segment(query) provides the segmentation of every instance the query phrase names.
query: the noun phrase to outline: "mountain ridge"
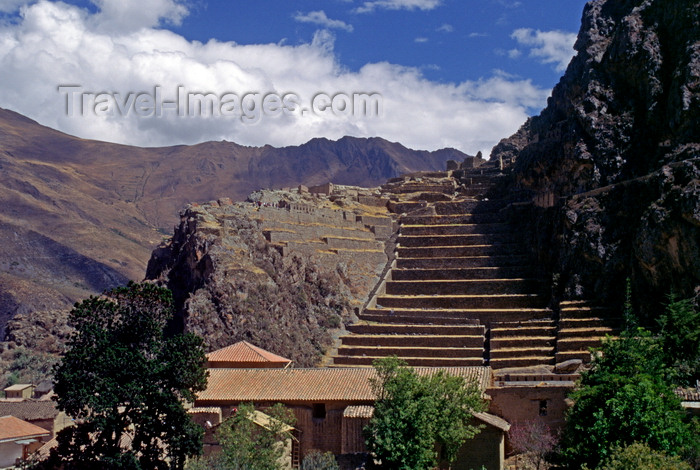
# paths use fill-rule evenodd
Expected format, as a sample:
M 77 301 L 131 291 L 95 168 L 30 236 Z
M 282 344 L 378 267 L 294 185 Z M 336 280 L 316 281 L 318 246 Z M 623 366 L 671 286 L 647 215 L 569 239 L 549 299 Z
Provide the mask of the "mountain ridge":
M 442 169 L 447 159 L 463 159 L 466 155 L 454 148 L 433 152 L 413 150 L 378 137 L 370 138 L 344 137 L 335 142 L 318 137 L 300 146 L 281 147 L 249 147 L 230 142 L 204 142 L 200 144 L 145 148 L 78 138 L 44 126 L 16 112 L 0 108 L 0 238 L 4 242 L 0 248 L 0 274 L 4 281 L 0 286 L 0 340 L 4 339 L 5 327 L 19 312 L 27 321 L 37 311 L 37 318 L 52 310 L 69 308 L 73 302 L 127 281 L 143 279 L 150 254 L 179 220 L 178 212 L 190 202 L 204 202 L 224 197 L 240 201 L 257 189 L 319 184 L 323 183 L 377 185 L 401 173 L 422 170 Z M 34 297 L 28 293 L 39 291 L 43 293 Z

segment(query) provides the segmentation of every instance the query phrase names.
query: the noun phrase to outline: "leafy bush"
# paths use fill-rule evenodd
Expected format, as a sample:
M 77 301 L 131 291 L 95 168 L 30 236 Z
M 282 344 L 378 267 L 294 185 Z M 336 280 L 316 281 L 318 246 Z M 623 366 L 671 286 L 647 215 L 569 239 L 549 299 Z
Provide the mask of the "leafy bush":
M 113 289 L 98 297 L 91 297 L 75 305 L 69 319 L 75 330 L 68 343 L 68 350 L 55 370 L 56 407 L 76 419 L 76 424 L 62 430 L 57 437 L 58 443 L 46 464 L 46 468 L 116 468 L 147 469 L 182 468 L 186 458 L 200 453 L 202 446 L 202 429 L 191 421 L 183 405 L 184 400 L 194 401 L 195 393 L 206 389 L 207 379 L 202 339 L 190 333 L 166 336 L 165 328 L 173 313 L 172 296 L 169 290 L 150 284 L 129 283 L 128 287 Z
M 695 384 L 696 380 L 700 379 L 700 311 L 695 306 L 691 299 L 677 300 L 674 295 L 670 295 L 668 304 L 664 312 L 657 320 L 660 330 L 659 334 L 661 345 L 665 355 L 665 361 L 674 371 L 677 385 L 686 385 Z
M 631 444 L 636 441 L 644 442 L 653 449 L 666 452 L 672 455 L 681 455 L 691 451 L 696 438 L 668 379 L 671 373 L 664 361 L 665 355 L 660 341 L 644 329 L 640 328 L 633 332 L 623 332 L 619 339 L 608 339 L 603 343 L 602 354 L 595 359 L 591 369 L 583 374 L 579 388 L 571 394 L 575 404 L 568 414 L 563 440 L 562 455 L 570 468 L 578 468 L 584 463 L 593 469 L 610 456 L 614 448 Z
M 469 424 L 474 412 L 483 411 L 484 404 L 477 386 L 466 382 L 463 377 L 449 375 L 442 371 L 438 371 L 431 375 L 421 376 L 395 356 L 375 361 L 374 366 L 378 377 L 370 382 L 377 397 L 374 414 L 365 430 L 368 447 L 382 463 L 382 468 L 420 470 L 434 468 L 439 460 L 454 461 L 462 444 L 480 431 L 480 427 Z
M 322 453 L 318 451 L 313 451 L 305 456 L 302 465 L 302 470 L 340 470 L 334 456 L 331 452 Z
M 663 452 L 657 451 L 651 448 L 648 444 L 637 442 L 624 447 L 617 446 L 613 448 L 610 456 L 600 468 L 600 470 L 628 470 L 632 469 L 639 470 L 692 470 L 690 465 L 683 461 L 678 456 L 670 456 Z
M 251 404 L 243 404 L 236 409 L 234 414 L 220 425 L 217 434 L 222 448 L 220 453 L 207 457 L 200 457 L 189 461 L 185 470 L 280 470 L 284 468 L 285 447 L 281 444 L 290 436 L 284 429 L 294 424 L 295 420 L 293 412 L 281 404 L 277 404 L 265 410 L 265 414 L 272 418 L 264 428 L 254 421 L 255 407 Z M 321 469 L 331 467 L 311 467 Z
M 292 411 L 278 403 L 265 411 L 272 419 L 266 429 L 253 422 L 252 417 L 255 407 L 251 404 L 244 404 L 238 408 L 235 414 L 221 425 L 218 432 L 219 440 L 222 447 L 221 459 L 227 468 L 234 470 L 242 469 L 259 470 L 276 470 L 280 468 L 285 448 L 279 443 L 288 437 L 284 430 L 286 426 L 291 426 L 296 422 Z

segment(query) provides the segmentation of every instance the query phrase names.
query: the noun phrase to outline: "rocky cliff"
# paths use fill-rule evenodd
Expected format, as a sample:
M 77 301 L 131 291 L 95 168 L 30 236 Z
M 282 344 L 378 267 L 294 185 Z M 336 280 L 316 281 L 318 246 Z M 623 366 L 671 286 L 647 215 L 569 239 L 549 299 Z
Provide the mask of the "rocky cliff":
M 625 278 L 631 278 L 634 298 L 651 317 L 669 292 L 690 297 L 700 283 L 700 3 L 695 0 L 600 0 L 587 3 L 575 48 L 577 52 L 541 114 L 528 120 L 515 135 L 498 143 L 490 156 L 510 166 L 513 177 L 511 189 L 524 201 L 531 203 L 522 215 L 521 224 L 532 231 L 531 248 L 553 275 L 556 298 L 592 298 L 619 304 L 624 293 Z
M 311 195 L 307 190 L 267 191 L 255 192 L 244 204 L 222 199 L 201 205 L 190 205 L 181 214 L 181 220 L 172 239 L 153 252 L 146 277 L 171 288 L 174 292 L 178 313 L 173 328 L 195 332 L 203 337 L 210 351 L 243 339 L 290 359 L 299 367 L 317 365 L 332 344 L 332 338 L 366 300 L 388 262 L 384 242 L 393 232 L 384 201 L 363 189 L 325 187 L 326 194 Z

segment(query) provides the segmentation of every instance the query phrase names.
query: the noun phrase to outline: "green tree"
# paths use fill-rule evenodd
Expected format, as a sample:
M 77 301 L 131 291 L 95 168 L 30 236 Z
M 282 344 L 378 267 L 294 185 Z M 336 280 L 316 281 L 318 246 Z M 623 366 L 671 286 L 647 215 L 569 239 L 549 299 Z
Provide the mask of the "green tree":
M 671 374 L 664 361 L 665 355 L 659 340 L 640 327 L 634 332 L 623 332 L 619 339 L 608 338 L 604 341 L 601 355 L 595 359 L 590 370 L 582 374 L 580 386 L 571 394 L 575 404 L 569 412 L 563 438 L 562 455 L 570 468 L 580 468 L 581 464 L 594 468 L 611 455 L 613 447 L 629 445 L 636 441 L 646 443 L 653 449 L 666 452 L 671 455 L 681 455 L 691 451 L 695 440 L 691 427 L 668 380 Z
M 632 286 L 631 279 L 628 277 L 626 280 L 626 285 L 625 300 L 623 309 L 623 313 L 624 327 L 626 331 L 631 331 L 637 328 L 637 320 L 636 316 L 634 312 L 632 301 Z
M 186 458 L 201 453 L 202 429 L 191 421 L 182 402 L 195 400 L 195 392 L 206 389 L 205 357 L 201 338 L 192 334 L 182 334 L 166 337 L 164 331 L 173 313 L 172 295 L 169 290 L 147 283 L 131 283 L 126 287 L 114 289 L 99 297 L 92 297 L 75 305 L 69 316 L 70 324 L 76 329 L 68 341 L 68 349 L 54 373 L 57 407 L 76 419 L 76 425 L 65 429 L 58 435 L 58 444 L 47 465 L 60 465 L 72 469 L 91 468 L 182 469 Z
M 467 383 L 463 377 L 452 376 L 442 371 L 429 375 L 419 375 L 403 361 L 391 357 L 374 361 L 377 377 L 370 381 L 376 398 L 374 415 L 365 431 L 368 447 L 382 463 L 382 467 L 388 469 L 421 470 L 435 467 L 439 460 L 453 462 L 462 444 L 479 432 L 480 428 L 470 424 L 473 413 L 484 410 L 484 403 L 476 383 Z
M 691 470 L 691 466 L 676 456 L 670 456 L 662 452 L 656 451 L 652 449 L 646 444 L 637 442 L 624 447 L 614 447 L 610 456 L 600 469 L 603 470 Z
M 239 406 L 233 415 L 222 423 L 217 432 L 218 437 L 222 450 L 219 454 L 206 458 L 196 459 L 188 463 L 187 470 L 211 469 L 224 470 L 276 470 L 284 468 L 283 464 L 285 453 L 289 451 L 284 444 L 291 437 L 289 429 L 296 422 L 293 412 L 281 404 L 277 404 L 265 410 L 265 416 L 256 415 L 255 407 L 251 404 L 244 404 Z
M 677 300 L 673 294 L 669 296 L 669 302 L 664 312 L 657 320 L 660 328 L 659 337 L 665 357 L 665 362 L 672 368 L 676 375 L 675 379 L 678 385 L 689 385 L 700 379 L 700 311 L 695 306 L 692 299 Z

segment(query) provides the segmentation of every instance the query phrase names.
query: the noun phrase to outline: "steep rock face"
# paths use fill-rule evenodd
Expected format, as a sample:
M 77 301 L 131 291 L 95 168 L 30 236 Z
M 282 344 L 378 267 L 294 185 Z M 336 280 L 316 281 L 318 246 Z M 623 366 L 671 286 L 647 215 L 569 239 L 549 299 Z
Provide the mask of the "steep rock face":
M 293 208 L 278 207 L 264 198 L 288 192 L 272 191 L 256 195 L 260 201 L 234 204 L 227 200 L 201 205 L 191 205 L 181 213 L 181 221 L 170 241 L 153 252 L 145 278 L 158 281 L 173 290 L 178 312 L 173 329 L 192 331 L 202 336 L 210 350 L 245 340 L 290 359 L 299 367 L 315 366 L 332 343 L 332 335 L 349 320 L 354 307 L 362 304 L 388 262 L 383 243 L 374 239 L 372 232 L 356 221 L 354 212 L 320 207 L 331 202 L 307 194 L 304 202 L 295 202 Z M 330 243 L 362 245 L 351 249 L 333 248 Z M 372 218 L 391 220 L 373 212 Z M 350 217 L 345 214 L 352 214 L 352 221 L 333 216 Z M 314 240 L 310 232 L 322 235 Z
M 619 302 L 626 277 L 632 278 L 634 294 L 648 314 L 653 315 L 666 294 L 673 290 L 688 297 L 700 283 L 700 100 L 700 3 L 695 0 L 606 0 L 589 2 L 585 8 L 574 58 L 541 114 L 528 120 L 514 136 L 499 143 L 492 151 L 492 157 L 512 166 L 513 190 L 535 202 L 524 214 L 520 223 L 533 230 L 532 248 L 554 275 L 556 296 L 572 298 L 583 297 Z

